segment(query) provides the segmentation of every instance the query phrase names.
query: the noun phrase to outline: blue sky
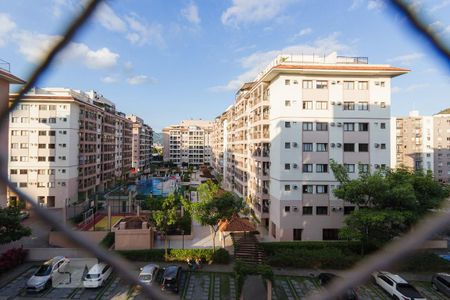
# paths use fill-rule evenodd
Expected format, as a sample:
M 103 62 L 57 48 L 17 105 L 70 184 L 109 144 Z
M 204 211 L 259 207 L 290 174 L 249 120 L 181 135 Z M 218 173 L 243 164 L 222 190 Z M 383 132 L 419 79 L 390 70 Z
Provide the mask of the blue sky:
M 233 102 L 236 90 L 242 82 L 252 80 L 259 70 L 280 53 L 326 53 L 337 51 L 339 55 L 369 56 L 369 63 L 386 63 L 411 69 L 412 73 L 394 79 L 392 115 L 404 115 L 414 108 L 425 114 L 433 114 L 450 105 L 450 74 L 443 61 L 434 57 L 429 47 L 408 30 L 404 19 L 391 10 L 383 1 L 373 0 L 330 1 L 326 0 L 157 0 L 118 0 L 106 2 L 37 86 L 59 86 L 85 90 L 95 89 L 116 103 L 117 108 L 126 113 L 135 113 L 142 117 L 158 132 L 162 127 L 190 118 L 212 119 Z M 12 73 L 25 78 L 42 54 L 58 37 L 64 27 L 81 8 L 80 0 L 16 0 L 2 2 L 0 9 L 0 58 L 10 62 Z M 450 39 L 450 0 L 414 1 L 410 3 L 429 19 L 430 26 L 444 39 Z

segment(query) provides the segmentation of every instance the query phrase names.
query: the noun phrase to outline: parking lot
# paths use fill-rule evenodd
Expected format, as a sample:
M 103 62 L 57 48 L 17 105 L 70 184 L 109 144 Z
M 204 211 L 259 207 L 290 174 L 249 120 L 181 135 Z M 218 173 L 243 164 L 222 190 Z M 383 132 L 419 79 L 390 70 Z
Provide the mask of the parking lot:
M 92 289 L 86 289 L 82 287 L 70 288 L 58 288 L 52 287 L 37 293 L 26 292 L 25 283 L 36 270 L 38 266 L 32 266 L 0 288 L 0 299 L 87 299 L 91 300 L 104 299 L 145 299 L 138 287 L 131 287 L 120 279 L 114 272 L 103 287 Z M 191 272 L 183 271 L 180 282 L 180 291 L 179 295 L 168 292 L 164 293 L 165 298 L 174 299 L 199 300 L 226 300 L 237 299 L 235 278 L 232 273 L 204 272 Z M 309 295 L 319 292 L 321 288 L 317 279 L 313 277 L 289 276 L 275 276 L 272 295 L 274 300 L 289 300 L 304 299 Z M 360 300 L 378 300 L 391 299 L 386 293 L 373 283 L 358 287 L 357 292 Z M 428 300 L 445 300 L 446 297 L 432 289 L 431 284 L 426 282 L 411 282 Z M 161 280 L 162 272 L 159 272 L 152 288 L 160 293 L 159 286 L 157 282 Z

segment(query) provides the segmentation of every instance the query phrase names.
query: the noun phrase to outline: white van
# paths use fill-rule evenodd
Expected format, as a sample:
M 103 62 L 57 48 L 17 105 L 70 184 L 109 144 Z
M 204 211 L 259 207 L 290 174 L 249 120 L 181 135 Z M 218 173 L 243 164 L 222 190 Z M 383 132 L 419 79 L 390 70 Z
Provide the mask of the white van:
M 86 288 L 96 288 L 104 285 L 104 284 L 112 272 L 112 268 L 108 265 L 104 263 L 98 263 L 93 266 L 90 269 L 86 275 L 83 281 L 83 286 Z
M 160 268 L 158 265 L 154 264 L 150 264 L 146 265 L 140 269 L 139 280 L 143 283 L 148 285 L 152 283 L 155 279 L 158 271 Z

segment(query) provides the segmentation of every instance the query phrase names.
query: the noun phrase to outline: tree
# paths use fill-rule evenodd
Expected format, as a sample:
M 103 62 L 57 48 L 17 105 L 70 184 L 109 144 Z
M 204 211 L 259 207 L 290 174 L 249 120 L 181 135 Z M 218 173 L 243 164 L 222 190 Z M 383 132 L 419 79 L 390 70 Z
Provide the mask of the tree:
M 394 170 L 388 169 L 381 169 L 373 173 L 363 171 L 356 180 L 350 180 L 344 167 L 331 161 L 331 168 L 336 178 L 342 184 L 334 190 L 335 197 L 354 204 L 359 208 L 345 219 L 345 226 L 340 233 L 340 237 L 349 240 L 360 240 L 362 244 L 362 253 L 369 245 L 379 247 L 393 238 L 407 231 L 421 218 L 432 209 L 437 208 L 449 194 L 448 188 L 433 179 L 431 173 L 417 172 L 412 172 L 404 168 Z
M 193 203 L 186 201 L 184 201 L 183 205 L 191 214 L 196 221 L 203 226 L 209 226 L 212 232 L 213 246 L 213 251 L 215 251 L 215 240 L 220 221 L 230 219 L 235 214 L 241 211 L 245 206 L 244 202 L 233 194 L 226 191 L 220 190 L 218 185 L 213 183 L 210 179 L 204 183 L 200 184 L 197 189 L 198 195 L 198 201 Z
M 4 244 L 12 242 L 21 239 L 22 237 L 31 235 L 31 229 L 27 227 L 22 226 L 19 216 L 20 210 L 18 207 L 9 207 L 5 208 L 0 208 L 0 244 Z
M 170 194 L 162 201 L 161 209 L 153 212 L 152 215 L 153 220 L 158 231 L 164 235 L 165 239 L 165 257 L 168 258 L 167 247 L 167 234 L 170 226 L 176 224 L 178 218 L 177 213 L 178 204 L 177 206 L 177 200 L 174 194 Z

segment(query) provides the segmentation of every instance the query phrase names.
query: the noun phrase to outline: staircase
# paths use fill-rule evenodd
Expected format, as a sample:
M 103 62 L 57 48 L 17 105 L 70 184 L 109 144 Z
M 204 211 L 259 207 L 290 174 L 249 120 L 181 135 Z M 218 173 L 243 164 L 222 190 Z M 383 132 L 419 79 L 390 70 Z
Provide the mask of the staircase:
M 254 234 L 249 233 L 244 235 L 240 235 L 232 234 L 231 236 L 233 241 L 234 249 L 234 253 L 235 259 L 248 263 L 257 264 L 264 263 L 265 259 L 265 253 L 259 245 L 258 241 Z

